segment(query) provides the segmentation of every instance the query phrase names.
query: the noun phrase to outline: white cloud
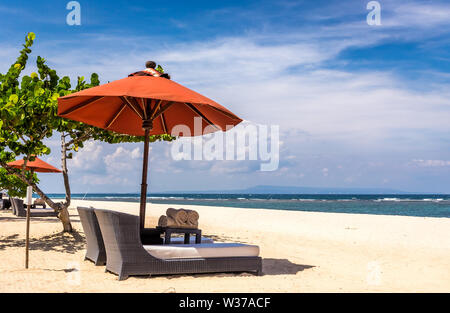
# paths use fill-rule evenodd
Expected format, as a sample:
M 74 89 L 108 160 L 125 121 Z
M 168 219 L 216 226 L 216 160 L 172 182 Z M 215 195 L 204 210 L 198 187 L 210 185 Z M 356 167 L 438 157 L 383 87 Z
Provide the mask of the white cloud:
M 412 159 L 412 164 L 422 167 L 443 167 L 450 166 L 450 160 L 428 160 L 418 159 L 414 159 L 413 161 Z
M 138 159 L 142 157 L 142 155 L 139 147 L 138 147 L 134 149 L 133 149 L 130 154 L 131 158 L 134 159 Z M 151 147 L 150 150 L 151 152 Z
M 108 173 L 119 173 L 132 170 L 143 165 L 138 160 L 142 157 L 139 146 L 132 150 L 128 150 L 122 146 L 118 146 L 114 152 L 103 157 L 106 167 Z
M 98 162 L 100 158 L 103 148 L 98 142 L 92 141 L 88 141 L 80 151 L 74 153 L 74 156 L 72 160 L 69 160 L 70 166 L 75 169 L 80 169 L 85 170 L 92 169 L 98 166 Z
M 104 186 L 104 185 L 109 186 L 113 185 L 122 186 L 133 186 L 137 184 L 137 181 L 135 182 L 130 183 L 129 179 L 126 177 L 122 177 L 118 175 L 103 175 L 105 174 L 96 175 L 86 174 L 88 175 L 83 175 L 77 180 L 84 185 L 93 186 L 101 185 Z
M 60 163 L 60 160 L 54 155 L 50 156 L 41 158 L 42 160 L 58 168 Z
M 213 162 L 210 167 L 209 172 L 213 174 L 214 175 L 218 174 L 221 175 L 230 175 L 242 173 L 247 173 L 254 172 L 254 168 L 253 170 L 248 164 L 244 164 L 247 162 L 227 161 L 223 161 L 219 162 Z
M 391 16 L 383 22 L 383 25 L 390 26 L 401 26 L 408 27 L 419 26 L 427 29 L 450 24 L 449 15 L 450 17 L 450 5 L 442 3 L 440 4 L 407 2 L 403 2 L 394 7 L 393 7 Z

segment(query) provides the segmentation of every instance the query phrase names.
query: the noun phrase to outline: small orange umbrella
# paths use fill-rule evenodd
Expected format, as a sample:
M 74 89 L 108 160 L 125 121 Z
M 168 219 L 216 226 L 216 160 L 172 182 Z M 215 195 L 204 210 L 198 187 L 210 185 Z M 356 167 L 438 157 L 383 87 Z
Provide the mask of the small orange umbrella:
M 51 165 L 36 157 L 34 161 L 26 161 L 25 171 L 26 170 L 33 172 L 54 173 L 58 173 L 62 172 L 62 171 Z M 27 205 L 26 228 L 26 243 L 25 268 L 28 268 L 29 258 L 29 240 L 30 218 L 30 205 Z M 6 163 L 11 167 L 22 169 L 25 162 L 22 158 L 21 160 L 17 160 L 12 162 Z
M 62 171 L 51 165 L 36 157 L 34 161 L 27 161 L 25 169 L 31 171 L 35 172 L 54 173 L 59 173 Z M 24 163 L 24 159 L 7 163 L 10 167 L 19 168 L 17 169 L 22 169 Z
M 147 178 L 149 139 L 149 135 L 171 134 L 172 129 L 178 125 L 186 125 L 191 131 L 191 136 L 201 135 L 219 130 L 224 131 L 240 123 L 241 119 L 221 105 L 206 97 L 166 78 L 147 76 L 133 76 L 71 94 L 58 99 L 58 115 L 70 119 L 120 133 L 139 136 L 145 136 L 140 205 L 140 227 L 144 230 L 147 187 Z M 199 130 L 194 128 L 194 117 L 200 117 L 202 124 Z

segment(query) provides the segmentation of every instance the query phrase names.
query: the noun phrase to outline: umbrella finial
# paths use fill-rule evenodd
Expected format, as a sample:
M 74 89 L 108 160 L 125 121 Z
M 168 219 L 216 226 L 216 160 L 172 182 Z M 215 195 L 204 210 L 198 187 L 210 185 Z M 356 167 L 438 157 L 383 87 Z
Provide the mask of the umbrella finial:
M 147 61 L 145 64 L 146 68 L 150 68 L 155 69 L 156 65 L 157 64 L 153 61 Z
M 153 75 L 153 76 L 167 78 L 167 79 L 171 79 L 170 75 L 167 73 L 165 73 L 160 65 L 157 66 L 156 62 L 152 61 L 147 61 L 145 65 L 146 66 L 146 70 L 143 70 L 149 72 Z M 152 70 L 149 70 L 150 69 Z

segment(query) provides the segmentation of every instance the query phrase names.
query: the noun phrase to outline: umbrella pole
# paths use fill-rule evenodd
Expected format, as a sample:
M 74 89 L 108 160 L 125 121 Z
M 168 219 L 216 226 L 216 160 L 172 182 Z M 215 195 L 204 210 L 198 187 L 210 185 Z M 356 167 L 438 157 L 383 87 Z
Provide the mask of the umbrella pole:
M 29 241 L 30 225 L 31 205 L 29 202 L 29 198 L 33 197 L 32 196 L 32 191 L 31 186 L 28 186 L 27 190 L 27 200 L 26 198 L 27 206 L 26 225 L 26 234 L 25 251 L 26 249 L 25 258 L 25 268 L 28 269 L 29 265 Z M 34 172 L 32 169 L 31 173 L 34 174 Z M 29 194 L 28 194 L 30 191 L 31 195 Z
M 149 140 L 150 128 L 145 128 L 144 151 L 143 161 L 142 180 L 141 186 L 140 209 L 140 226 L 141 232 L 145 227 L 145 215 L 146 209 L 147 187 L 147 178 L 148 166 L 149 144 Z
M 25 247 L 26 251 L 25 258 L 25 268 L 28 269 L 29 265 L 29 240 L 30 224 L 31 206 L 28 200 L 29 197 L 32 197 L 32 191 L 28 190 L 28 189 L 32 187 L 30 185 L 27 189 L 27 206 L 26 225 L 26 240 Z M 34 173 L 34 172 L 32 169 L 31 172 L 32 176 Z M 28 194 L 28 192 L 31 192 L 31 195 Z
M 26 242 L 25 246 L 26 250 L 25 259 L 25 268 L 28 269 L 29 265 L 29 241 L 30 223 L 30 217 L 31 213 L 30 210 L 30 206 L 31 205 L 27 204 L 27 208 L 26 223 Z

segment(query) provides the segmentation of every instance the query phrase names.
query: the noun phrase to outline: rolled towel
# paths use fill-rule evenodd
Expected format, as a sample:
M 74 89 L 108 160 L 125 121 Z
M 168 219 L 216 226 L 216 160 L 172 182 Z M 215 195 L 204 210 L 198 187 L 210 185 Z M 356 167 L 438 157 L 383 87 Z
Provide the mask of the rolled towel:
M 170 228 L 186 228 L 190 229 L 193 228 L 197 228 L 197 226 L 188 225 L 187 223 L 181 224 L 179 224 L 172 219 L 171 217 L 165 216 L 164 215 L 159 218 L 158 225 L 159 227 Z
M 197 211 L 193 210 L 185 210 L 187 213 L 187 224 L 193 227 L 193 228 L 197 228 L 198 226 L 199 215 Z
M 158 224 L 158 226 L 163 227 L 169 227 L 178 228 L 178 226 L 176 222 L 170 217 L 162 215 L 159 219 Z
M 186 211 L 181 209 L 179 210 L 172 208 L 168 208 L 166 212 L 167 217 L 171 217 L 179 226 L 183 225 L 187 223 L 188 215 Z
M 161 227 L 167 227 L 165 226 L 167 223 L 167 217 L 165 215 L 161 215 L 158 221 L 158 226 Z

